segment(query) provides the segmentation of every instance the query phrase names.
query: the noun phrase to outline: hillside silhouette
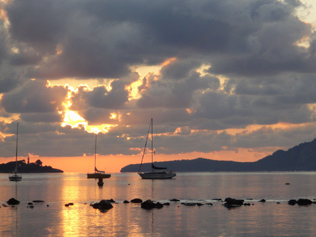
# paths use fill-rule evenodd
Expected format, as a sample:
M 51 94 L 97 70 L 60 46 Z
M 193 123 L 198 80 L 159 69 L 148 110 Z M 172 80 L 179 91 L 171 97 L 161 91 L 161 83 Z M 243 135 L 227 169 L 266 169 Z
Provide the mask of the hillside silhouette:
M 18 171 L 18 173 L 62 173 L 63 171 L 59 169 L 53 168 L 50 166 L 43 166 L 41 161 L 39 160 L 38 159 L 35 163 L 31 163 L 27 164 L 24 159 L 19 161 L 17 161 Z M 12 173 L 15 167 L 15 163 L 17 162 L 13 161 L 11 162 L 0 164 L 0 173 Z
M 168 169 L 177 172 L 244 172 L 267 171 L 316 171 L 316 139 L 312 140 L 314 141 L 302 143 L 289 149 L 286 151 L 282 150 L 278 150 L 272 154 L 255 162 L 245 162 L 223 161 L 200 158 L 190 160 L 180 160 L 160 162 L 154 162 L 159 166 L 168 167 Z M 125 166 L 121 170 L 121 172 L 138 172 L 139 170 L 140 164 L 133 164 Z M 146 163 L 142 165 L 142 171 L 147 171 L 151 170 L 151 163 Z

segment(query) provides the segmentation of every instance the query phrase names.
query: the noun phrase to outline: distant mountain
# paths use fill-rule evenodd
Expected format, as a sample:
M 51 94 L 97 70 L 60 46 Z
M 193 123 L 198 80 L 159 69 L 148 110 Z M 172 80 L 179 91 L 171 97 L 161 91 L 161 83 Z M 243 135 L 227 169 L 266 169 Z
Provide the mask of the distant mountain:
M 221 172 L 219 171 L 228 172 L 226 171 L 236 172 L 269 171 L 316 171 L 316 138 L 313 141 L 300 144 L 286 151 L 282 150 L 279 150 L 268 156 L 255 162 L 244 162 L 224 161 L 212 160 L 203 158 L 199 158 L 191 160 L 180 160 L 161 162 L 154 162 L 158 166 L 168 167 L 168 170 L 179 172 Z M 121 170 L 121 172 L 138 172 L 140 164 L 125 165 Z M 146 163 L 142 165 L 142 171 L 147 171 L 151 170 L 151 163 Z
M 59 169 L 53 168 L 50 166 L 42 166 L 42 162 L 39 160 L 38 160 L 34 163 L 26 164 L 24 160 L 22 160 L 17 162 L 18 166 L 18 173 L 62 173 L 63 171 Z M 14 171 L 15 167 L 15 161 L 10 162 L 1 164 L 0 165 L 0 173 L 11 173 Z

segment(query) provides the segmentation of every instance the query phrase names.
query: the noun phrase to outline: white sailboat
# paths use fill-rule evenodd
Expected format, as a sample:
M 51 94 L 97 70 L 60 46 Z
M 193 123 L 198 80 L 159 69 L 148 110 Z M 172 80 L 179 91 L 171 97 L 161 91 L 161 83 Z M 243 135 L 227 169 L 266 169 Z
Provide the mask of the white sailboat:
M 171 179 L 176 176 L 176 173 L 171 171 L 156 171 L 159 170 L 165 170 L 168 168 L 162 167 L 158 167 L 154 165 L 154 156 L 153 139 L 153 119 L 151 119 L 151 122 L 149 128 L 145 145 L 143 152 L 142 161 L 143 161 L 144 156 L 146 151 L 147 141 L 148 141 L 149 133 L 151 134 L 151 159 L 151 171 L 145 172 L 140 172 L 142 164 L 142 162 L 141 163 L 138 174 L 140 175 L 142 179 Z
M 103 171 L 98 170 L 96 166 L 96 156 L 97 152 L 96 154 L 97 146 L 97 133 L 95 136 L 95 157 L 94 155 L 95 160 L 95 164 L 94 171 L 93 173 L 89 173 L 87 174 L 87 178 L 92 178 L 96 179 L 103 178 L 110 178 L 111 176 L 111 174 L 106 173 Z
M 11 181 L 20 181 L 22 180 L 22 176 L 17 174 L 17 164 L 18 148 L 18 124 L 17 122 L 17 127 L 16 142 L 16 157 L 15 168 L 12 174 L 10 174 L 9 179 Z

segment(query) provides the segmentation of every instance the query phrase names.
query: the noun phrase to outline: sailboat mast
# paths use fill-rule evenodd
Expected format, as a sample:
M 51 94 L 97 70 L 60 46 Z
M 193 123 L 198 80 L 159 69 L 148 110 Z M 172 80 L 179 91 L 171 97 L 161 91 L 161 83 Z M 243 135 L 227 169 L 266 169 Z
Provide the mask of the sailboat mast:
M 97 145 L 97 133 L 95 136 L 95 172 L 96 170 L 96 159 Z
M 152 166 L 151 170 L 153 171 L 153 158 L 154 154 L 153 139 L 153 118 L 151 118 L 151 145 L 152 153 L 151 151 L 152 155 L 152 165 L 151 168 Z
M 17 122 L 17 126 L 16 141 L 16 160 L 15 169 L 15 173 L 17 173 L 17 163 L 18 149 L 18 125 L 19 125 Z

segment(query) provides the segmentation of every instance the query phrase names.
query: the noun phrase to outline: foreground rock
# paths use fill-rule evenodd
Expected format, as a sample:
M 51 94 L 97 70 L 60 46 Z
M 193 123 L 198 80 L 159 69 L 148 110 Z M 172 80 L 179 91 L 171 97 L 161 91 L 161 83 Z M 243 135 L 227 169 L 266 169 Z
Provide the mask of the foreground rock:
M 225 199 L 225 203 L 224 206 L 228 208 L 239 207 L 243 205 L 244 201 L 245 200 L 240 199 L 236 199 L 228 197 L 228 198 Z
M 98 209 L 102 211 L 103 210 L 108 210 L 112 208 L 113 208 L 113 206 L 110 201 L 106 200 L 102 200 L 98 203 L 94 203 L 93 206 L 92 204 L 93 208 Z
M 12 198 L 8 200 L 7 203 L 7 204 L 12 205 L 17 205 L 21 202 L 15 199 L 16 198 Z
M 142 199 L 138 198 L 134 198 L 136 199 L 132 199 L 131 202 L 132 203 L 142 203 Z
M 158 202 L 156 203 L 151 200 L 147 200 L 141 203 L 141 208 L 149 210 L 154 208 L 158 208 L 159 209 L 163 207 L 163 204 L 162 204 Z
M 292 199 L 288 201 L 288 204 L 290 205 L 294 205 L 298 202 L 296 200 Z
M 311 205 L 313 202 L 309 199 L 302 199 L 294 200 L 296 199 L 292 199 L 288 201 L 289 206 L 290 205 L 294 205 L 297 204 L 301 206 Z

